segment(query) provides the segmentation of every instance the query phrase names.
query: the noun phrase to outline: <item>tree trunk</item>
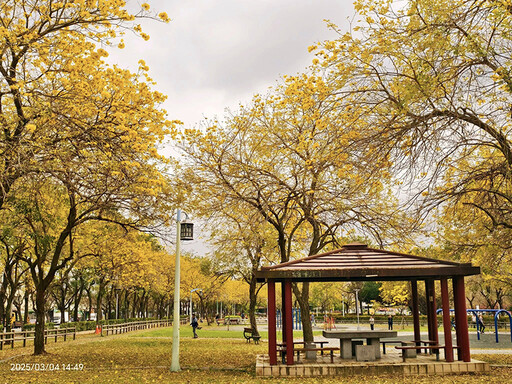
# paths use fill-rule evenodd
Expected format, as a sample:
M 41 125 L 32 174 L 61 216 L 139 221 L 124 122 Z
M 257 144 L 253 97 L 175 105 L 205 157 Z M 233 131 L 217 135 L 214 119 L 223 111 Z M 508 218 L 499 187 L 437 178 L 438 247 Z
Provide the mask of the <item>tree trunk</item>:
M 258 333 L 256 318 L 255 313 L 257 301 L 257 284 L 256 279 L 253 274 L 249 287 L 249 297 L 250 301 L 249 306 L 249 318 L 251 327 L 253 331 L 253 335 L 255 335 L 259 336 L 259 331 Z
M 97 321 L 98 323 L 101 319 L 102 321 L 102 302 L 103 292 L 104 290 L 103 281 L 100 281 L 99 283 L 99 287 L 98 291 L 96 309 L 97 307 Z
M 66 308 L 65 303 L 61 302 L 58 306 L 58 308 L 60 312 L 61 316 L 60 323 L 62 324 L 66 322 L 65 316 Z
M 137 294 L 138 293 L 134 292 L 133 297 L 133 303 L 131 315 L 132 318 L 136 318 L 137 304 Z
M 75 322 L 78 322 L 78 318 L 79 306 L 82 298 L 83 290 L 83 284 L 81 283 L 78 293 L 75 297 L 74 306 L 74 311 L 73 318 Z
M 304 342 L 312 343 L 314 339 L 312 327 L 309 306 L 309 282 L 303 282 L 302 285 L 302 293 L 299 289 L 297 283 L 292 284 L 293 290 L 294 292 L 301 311 L 301 316 L 303 331 Z
M 34 355 L 45 354 L 44 334 L 45 326 L 45 290 L 41 287 L 37 287 L 36 290 L 36 309 L 35 307 L 36 317 L 35 333 L 34 344 Z
M 23 322 L 24 324 L 28 324 L 29 322 L 29 315 L 28 311 L 29 305 L 29 292 L 25 287 L 24 300 L 24 313 Z
M 90 290 L 91 289 L 86 289 L 86 291 L 88 299 L 88 316 L 87 320 L 90 320 L 90 315 L 92 311 L 92 305 L 93 301 L 92 298 L 92 294 Z
M 12 301 L 10 298 L 11 295 L 8 296 L 5 312 L 6 323 L 6 327 L 5 328 L 7 332 L 10 332 L 11 330 L 11 317 L 12 305 Z

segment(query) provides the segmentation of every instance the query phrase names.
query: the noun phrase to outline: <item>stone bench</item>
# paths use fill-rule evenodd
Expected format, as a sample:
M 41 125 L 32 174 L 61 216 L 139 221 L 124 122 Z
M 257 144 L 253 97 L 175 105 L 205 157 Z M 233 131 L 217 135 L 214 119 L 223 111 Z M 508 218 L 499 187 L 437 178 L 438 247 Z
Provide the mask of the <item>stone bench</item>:
M 376 359 L 375 350 L 374 346 L 370 345 L 360 345 L 360 344 L 355 346 L 356 357 L 356 361 L 375 361 Z

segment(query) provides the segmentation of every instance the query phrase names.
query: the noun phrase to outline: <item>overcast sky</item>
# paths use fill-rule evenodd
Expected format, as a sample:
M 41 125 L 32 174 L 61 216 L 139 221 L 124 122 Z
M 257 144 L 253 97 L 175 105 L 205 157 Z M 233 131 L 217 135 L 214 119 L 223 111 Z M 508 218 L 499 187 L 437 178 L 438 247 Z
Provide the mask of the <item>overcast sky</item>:
M 168 99 L 164 107 L 169 112 L 169 118 L 183 121 L 186 127 L 192 126 L 205 117 L 223 116 L 225 108 L 234 108 L 249 101 L 254 93 L 263 92 L 283 75 L 295 74 L 310 64 L 313 57 L 306 49 L 318 41 L 335 38 L 336 34 L 328 29 L 324 20 L 329 19 L 345 29 L 354 12 L 351 0 L 189 0 L 185 1 L 163 0 L 146 0 L 152 11 L 161 12 L 165 10 L 172 20 L 169 24 L 150 21 L 142 23 L 143 31 L 151 36 L 147 42 L 131 34 L 125 36 L 126 47 L 122 50 L 116 48 L 110 49 L 110 61 L 118 63 L 123 67 L 135 70 L 139 59 L 144 59 L 150 68 L 150 74 L 157 83 L 156 89 L 167 95 Z M 138 10 L 143 1 L 127 0 L 130 11 Z
M 336 33 L 328 29 L 324 20 L 328 19 L 346 30 L 354 13 L 351 0 L 187 0 L 183 1 L 167 0 L 145 0 L 156 13 L 165 11 L 171 19 L 170 24 L 148 21 L 141 23 L 144 32 L 150 35 L 148 42 L 130 33 L 124 36 L 126 48 L 109 48 L 109 61 L 136 72 L 140 58 L 150 67 L 150 74 L 157 84 L 155 89 L 169 96 L 164 106 L 170 119 L 183 121 L 185 127 L 192 127 L 204 118 L 223 117 L 226 108 L 236 109 L 237 105 L 247 103 L 255 93 L 263 93 L 283 75 L 292 75 L 304 70 L 314 58 L 306 49 L 315 42 L 336 38 Z M 203 254 L 209 250 L 203 241 L 208 234 L 196 220 L 195 241 L 185 243 L 184 249 L 199 254 Z M 137 12 L 144 1 L 127 0 L 128 7 L 133 13 Z M 170 148 L 165 148 L 163 152 L 175 152 Z

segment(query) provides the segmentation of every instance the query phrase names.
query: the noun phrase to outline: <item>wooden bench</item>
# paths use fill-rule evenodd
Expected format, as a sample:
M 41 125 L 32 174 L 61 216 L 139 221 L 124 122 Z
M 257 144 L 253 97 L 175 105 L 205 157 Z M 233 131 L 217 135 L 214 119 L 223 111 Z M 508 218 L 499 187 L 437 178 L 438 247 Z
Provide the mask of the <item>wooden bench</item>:
M 324 345 L 330 343 L 327 341 L 313 341 L 312 343 L 321 345 L 320 346 L 320 348 L 323 348 Z M 294 347 L 295 350 L 295 345 L 303 345 L 306 343 L 303 341 L 293 341 Z M 286 343 L 277 343 L 277 346 L 282 347 L 286 347 Z M 323 356 L 323 351 L 321 353 Z
M 423 349 L 425 349 L 425 354 L 429 353 L 432 354 L 432 350 L 429 352 L 426 351 L 428 350 L 430 345 L 437 345 L 438 343 L 438 341 L 432 340 L 414 340 L 413 342 L 417 345 L 419 346 L 419 344 L 423 344 Z M 421 351 L 420 352 L 421 354 Z
M 394 340 L 385 340 L 379 342 L 382 344 L 383 350 L 383 354 L 386 354 L 386 344 L 398 344 L 402 346 L 404 346 L 411 342 L 412 341 Z
M 249 343 L 251 339 L 253 339 L 255 344 L 259 344 L 259 341 L 261 337 L 260 335 L 254 335 L 253 329 L 251 328 L 244 328 L 243 336 Z
M 333 363 L 334 355 L 334 351 L 339 350 L 341 349 L 337 347 L 335 347 L 307 348 L 303 347 L 305 348 L 294 348 L 294 351 L 298 352 L 297 353 L 297 361 L 301 360 L 300 359 L 300 352 L 317 351 L 321 351 L 322 355 L 324 351 L 329 351 L 330 353 L 331 363 Z
M 395 346 L 395 349 L 402 350 L 402 356 L 403 362 L 406 362 L 406 357 L 407 359 L 406 353 L 405 355 L 404 350 L 420 350 L 426 348 L 423 346 Z M 444 349 L 447 347 L 443 345 L 431 345 L 427 347 L 431 350 L 434 350 L 434 354 L 436 355 L 436 360 L 439 361 L 439 355 L 440 355 L 439 351 L 440 349 Z M 460 347 L 456 346 L 452 346 L 453 349 L 457 349 Z

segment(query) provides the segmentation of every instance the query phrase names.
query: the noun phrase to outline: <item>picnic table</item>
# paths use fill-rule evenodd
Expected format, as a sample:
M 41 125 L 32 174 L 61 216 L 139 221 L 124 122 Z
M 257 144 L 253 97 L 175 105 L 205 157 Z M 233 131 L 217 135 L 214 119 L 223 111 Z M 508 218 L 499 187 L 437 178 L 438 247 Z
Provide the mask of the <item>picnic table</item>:
M 353 343 L 357 340 L 366 339 L 368 346 L 373 346 L 375 353 L 375 359 L 381 359 L 380 346 L 380 338 L 389 338 L 397 336 L 397 331 L 385 330 L 333 330 L 331 331 L 323 331 L 323 336 L 326 338 L 340 339 L 340 357 L 344 359 L 351 359 L 354 357 L 353 350 Z

